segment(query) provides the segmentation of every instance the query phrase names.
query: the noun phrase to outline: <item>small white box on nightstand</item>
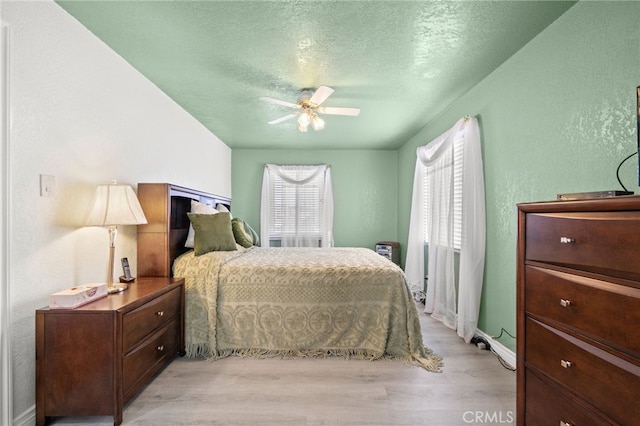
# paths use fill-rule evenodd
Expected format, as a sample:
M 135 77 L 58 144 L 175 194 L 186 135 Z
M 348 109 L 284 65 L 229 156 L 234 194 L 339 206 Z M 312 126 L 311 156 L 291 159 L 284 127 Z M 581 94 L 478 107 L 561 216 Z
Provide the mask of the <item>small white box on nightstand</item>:
M 50 295 L 49 307 L 53 309 L 72 309 L 101 298 L 107 296 L 107 286 L 106 282 L 101 284 L 86 284 L 73 287 Z

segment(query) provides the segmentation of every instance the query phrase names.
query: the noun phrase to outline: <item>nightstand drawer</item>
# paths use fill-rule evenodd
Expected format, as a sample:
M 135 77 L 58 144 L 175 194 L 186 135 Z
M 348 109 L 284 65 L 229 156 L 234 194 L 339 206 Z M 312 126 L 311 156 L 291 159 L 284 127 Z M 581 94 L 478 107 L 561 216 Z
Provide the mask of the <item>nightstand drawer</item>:
M 549 269 L 526 266 L 525 309 L 527 313 L 553 320 L 585 333 L 595 339 L 636 357 L 640 357 L 640 341 L 637 328 L 628 326 L 632 324 L 640 325 L 640 289 L 624 286 Z M 626 314 L 620 316 L 620 311 L 623 306 Z
M 526 232 L 527 236 L 525 252 L 526 259 L 563 265 L 573 268 L 629 279 L 640 279 L 640 262 L 638 262 L 638 247 L 640 247 L 640 212 L 599 212 L 583 213 L 579 212 L 559 214 L 526 214 Z
M 143 338 L 156 329 L 174 318 L 179 314 L 181 306 L 181 298 L 180 289 L 176 288 L 165 294 L 124 315 L 123 320 L 123 352 L 126 353 L 139 343 Z
M 156 370 L 164 365 L 164 363 L 158 362 L 168 357 L 172 357 L 176 355 L 179 349 L 180 333 L 180 323 L 179 319 L 175 319 L 156 332 L 130 353 L 126 355 L 123 361 L 123 392 L 126 400 L 132 389 L 135 389 L 136 385 L 142 383 L 146 383 L 145 378 L 154 374 Z
M 571 389 L 593 405 L 599 407 L 611 417 L 622 424 L 636 424 L 640 410 L 640 401 L 635 394 L 640 387 L 640 366 L 620 359 L 577 338 L 529 318 L 526 322 L 526 332 L 528 343 L 525 355 L 528 368 L 534 367 Z

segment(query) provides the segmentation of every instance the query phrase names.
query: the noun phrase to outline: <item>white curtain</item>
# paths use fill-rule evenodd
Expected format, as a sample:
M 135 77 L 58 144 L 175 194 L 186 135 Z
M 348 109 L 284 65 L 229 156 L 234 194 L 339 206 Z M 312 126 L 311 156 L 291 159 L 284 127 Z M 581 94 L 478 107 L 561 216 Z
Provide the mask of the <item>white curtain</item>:
M 280 228 L 281 247 L 333 247 L 333 218 L 334 210 L 331 173 L 330 167 L 326 165 L 312 166 L 301 166 L 266 164 L 263 175 L 261 206 L 261 239 L 267 247 L 273 232 L 274 223 L 279 220 L 285 225 Z M 304 185 L 313 185 L 317 187 L 321 182 L 320 193 L 316 197 L 298 196 L 292 202 L 293 208 L 281 210 L 277 215 L 275 211 L 274 202 L 275 193 L 272 187 L 274 183 L 274 176 L 280 178 L 285 184 L 299 186 L 301 190 Z M 313 217 L 305 217 L 309 212 L 313 212 Z M 302 191 L 294 191 L 298 194 Z
M 425 146 L 418 148 L 414 180 L 410 225 L 405 271 L 410 284 L 415 288 L 421 288 L 425 275 L 424 264 L 425 250 L 425 225 L 428 239 L 427 284 L 425 311 L 455 330 L 468 343 L 476 332 L 483 283 L 486 231 L 486 221 L 483 170 L 479 129 L 477 118 L 462 118 L 449 130 Z M 452 163 L 461 158 L 453 153 L 457 142 L 462 148 L 461 228 L 460 259 L 458 273 L 458 292 L 455 283 L 455 258 L 453 212 L 456 207 L 454 176 Z M 429 193 L 428 204 L 424 204 L 425 191 Z M 425 172 L 430 178 L 426 180 L 429 187 L 425 189 Z

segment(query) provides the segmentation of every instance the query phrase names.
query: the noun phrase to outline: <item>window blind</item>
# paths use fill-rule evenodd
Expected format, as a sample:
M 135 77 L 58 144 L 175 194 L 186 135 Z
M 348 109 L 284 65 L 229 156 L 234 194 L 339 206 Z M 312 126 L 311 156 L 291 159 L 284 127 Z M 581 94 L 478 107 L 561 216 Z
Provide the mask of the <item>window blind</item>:
M 462 245 L 462 215 L 463 161 L 464 157 L 463 142 L 463 135 L 458 135 L 454 140 L 451 147 L 436 164 L 425 168 L 422 175 L 423 185 L 423 200 L 424 242 L 429 244 L 429 232 L 433 217 L 432 212 L 429 207 L 431 198 L 436 197 L 443 199 L 450 196 L 453 200 L 453 211 L 447 211 L 451 203 L 443 202 L 436 203 L 440 206 L 440 216 L 444 217 L 453 214 L 453 229 L 451 239 L 447 233 L 447 227 L 439 227 L 438 243 L 444 245 L 452 244 L 454 249 L 460 250 Z M 435 188 L 433 177 L 435 173 L 453 174 L 453 187 Z
M 271 192 L 272 191 L 269 222 L 270 220 L 270 239 L 281 239 L 283 235 L 304 235 L 308 237 L 321 238 L 321 221 L 324 199 L 325 174 L 321 173 L 303 185 L 287 182 L 275 173 L 269 174 Z M 309 171 L 303 166 L 283 166 L 284 172 L 288 176 L 295 180 L 300 180 L 309 175 Z

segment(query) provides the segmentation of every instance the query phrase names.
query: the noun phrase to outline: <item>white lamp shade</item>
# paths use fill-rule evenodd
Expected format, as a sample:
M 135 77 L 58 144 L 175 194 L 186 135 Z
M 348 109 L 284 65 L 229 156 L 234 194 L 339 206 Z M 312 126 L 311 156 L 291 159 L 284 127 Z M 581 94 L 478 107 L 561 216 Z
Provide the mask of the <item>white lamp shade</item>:
M 110 185 L 101 185 L 97 186 L 93 200 L 91 209 L 86 222 L 86 226 L 98 226 L 129 225 L 146 224 L 147 220 L 136 196 L 132 188 L 128 185 L 122 185 L 112 184 Z

